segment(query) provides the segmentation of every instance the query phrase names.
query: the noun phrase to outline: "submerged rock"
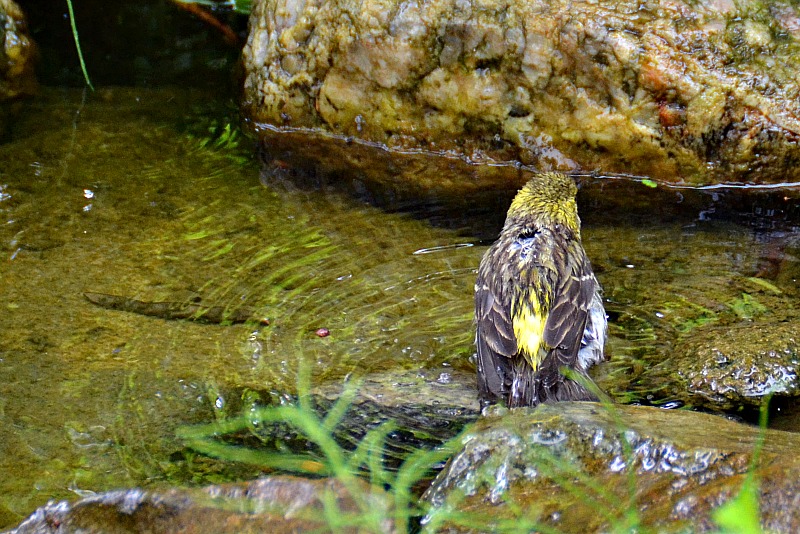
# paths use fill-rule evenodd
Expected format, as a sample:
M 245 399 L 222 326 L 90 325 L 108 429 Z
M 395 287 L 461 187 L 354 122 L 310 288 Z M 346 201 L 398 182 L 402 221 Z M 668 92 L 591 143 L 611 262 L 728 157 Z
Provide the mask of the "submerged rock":
M 754 473 L 760 484 L 756 493 L 764 531 L 793 532 L 800 528 L 800 511 L 792 504 L 800 487 L 800 464 L 794 451 L 800 446 L 800 437 L 792 433 L 754 428 L 706 414 L 628 406 L 607 407 L 589 403 L 561 403 L 529 409 L 499 410 L 479 421 L 462 439 L 463 449 L 453 457 L 424 496 L 432 508 L 424 521 L 432 527 L 461 532 L 492 531 L 504 524 L 526 525 L 529 530 L 555 530 L 567 532 L 603 532 L 634 529 L 661 531 L 715 531 L 711 512 L 738 494 L 753 464 L 755 451 L 763 440 Z
M 426 188 L 459 190 L 522 182 L 513 163 L 535 168 L 645 175 L 668 182 L 799 182 L 800 86 L 795 73 L 800 69 L 800 10 L 791 2 L 762 3 L 688 2 L 659 0 L 606 2 L 550 0 L 488 2 L 447 0 L 419 3 L 396 0 L 340 1 L 296 0 L 257 0 L 253 5 L 248 42 L 243 52 L 246 71 L 243 108 L 263 140 L 268 157 L 303 169 L 381 182 L 414 183 Z
M 409 455 L 421 449 L 430 450 L 457 436 L 463 428 L 477 419 L 479 410 L 474 373 L 444 369 L 439 370 L 391 371 L 369 374 L 361 379 L 340 420 L 330 431 L 343 450 L 354 451 L 370 432 L 385 423 L 392 422 L 392 429 L 386 437 L 383 447 L 383 461 L 387 469 L 397 469 Z M 225 442 L 266 451 L 276 450 L 304 453 L 315 449 L 315 445 L 290 422 L 262 423 L 248 426 L 246 432 L 228 429 L 226 434 L 215 429 L 211 434 Z M 297 402 L 296 393 L 261 390 L 232 388 L 224 392 L 219 391 L 219 397 L 226 399 L 228 415 L 247 415 L 257 409 Z M 341 382 L 335 381 L 315 387 L 309 392 L 308 404 L 322 421 L 343 394 L 347 386 Z M 259 436 L 259 443 L 253 444 L 253 435 Z
M 731 410 L 746 406 L 759 406 L 767 395 L 773 394 L 777 397 L 800 397 L 800 336 L 796 324 L 788 323 L 760 324 L 756 326 L 705 330 L 700 335 L 691 337 L 675 349 L 677 374 L 686 381 L 687 401 L 695 405 L 720 410 Z
M 314 480 L 285 476 L 266 478 L 251 482 L 182 490 L 146 491 L 135 489 L 115 491 L 84 498 L 74 503 L 63 501 L 41 507 L 9 534 L 38 534 L 76 532 L 97 533 L 124 532 L 194 533 L 199 534 L 301 532 L 329 528 L 331 519 L 326 517 L 325 506 L 334 505 L 341 532 L 359 532 L 368 507 L 389 518 L 389 502 L 381 491 L 354 480 L 360 494 L 355 500 L 341 482 L 324 479 Z M 393 523 L 388 519 L 377 524 L 369 531 L 394 532 Z
M 358 385 L 355 403 L 372 403 L 390 409 L 411 407 L 408 412 L 420 415 L 428 411 L 430 415 L 439 413 L 473 419 L 478 416 L 479 406 L 476 388 L 476 377 L 474 373 L 444 368 L 437 369 L 395 370 L 369 374 L 363 377 Z M 327 383 L 313 389 L 313 393 L 330 401 L 336 401 L 341 394 L 342 383 Z

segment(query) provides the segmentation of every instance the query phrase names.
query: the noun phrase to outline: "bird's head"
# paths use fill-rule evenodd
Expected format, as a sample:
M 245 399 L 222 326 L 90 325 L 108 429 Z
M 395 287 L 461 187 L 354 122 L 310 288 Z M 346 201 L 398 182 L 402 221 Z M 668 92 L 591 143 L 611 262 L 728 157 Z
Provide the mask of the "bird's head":
M 580 220 L 578 216 L 576 198 L 577 188 L 573 179 L 565 174 L 548 172 L 536 175 L 517 193 L 508 211 L 505 227 L 509 228 L 513 227 L 533 230 L 546 226 L 560 225 L 569 229 L 575 234 L 579 234 L 580 228 Z

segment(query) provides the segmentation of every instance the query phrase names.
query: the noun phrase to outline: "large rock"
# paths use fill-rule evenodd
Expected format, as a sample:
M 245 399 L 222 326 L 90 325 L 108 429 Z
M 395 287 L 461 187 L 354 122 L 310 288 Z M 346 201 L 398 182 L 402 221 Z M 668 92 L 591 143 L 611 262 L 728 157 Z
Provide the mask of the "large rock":
M 35 46 L 28 35 L 26 22 L 21 8 L 12 0 L 0 0 L 0 101 L 6 100 L 20 96 L 32 94 L 36 87 L 33 69 L 33 62 L 35 55 Z
M 723 328 L 705 331 L 681 344 L 675 348 L 677 374 L 686 381 L 686 400 L 694 405 L 720 410 L 735 410 L 744 406 L 760 406 L 766 396 L 771 394 L 777 397 L 800 397 L 800 333 L 796 325 L 791 323 L 779 323 L 774 325 L 759 325 L 755 327 Z
M 795 452 L 800 445 L 798 434 L 754 428 L 714 416 L 692 412 L 616 405 L 613 409 L 590 403 L 560 403 L 529 409 L 510 410 L 483 418 L 462 438 L 463 449 L 453 457 L 425 495 L 431 509 L 425 521 L 446 531 L 486 532 L 496 530 L 503 524 L 529 525 L 527 529 L 540 531 L 597 532 L 640 530 L 662 532 L 715 531 L 713 511 L 739 494 L 752 471 L 759 483 L 755 490 L 756 504 L 740 511 L 743 517 L 753 513 L 767 532 L 797 532 L 800 527 L 800 510 L 795 504 L 800 485 L 800 463 Z M 763 444 L 756 462 L 753 457 L 761 439 Z
M 373 517 L 390 517 L 388 500 L 382 491 L 355 480 L 353 484 L 359 491 L 354 498 L 342 483 L 331 479 L 312 480 L 286 476 L 276 476 L 251 482 L 185 490 L 146 491 L 134 489 L 104 493 L 82 499 L 74 503 L 58 502 L 41 507 L 9 534 L 160 532 L 167 533 L 224 534 L 303 532 L 330 528 L 333 520 L 328 514 L 334 514 L 341 532 L 362 532 L 364 527 L 371 532 L 395 532 L 393 522 L 388 519 L 369 524 L 362 520 L 371 510 Z
M 9 101 L 18 97 L 32 94 L 37 86 L 33 69 L 35 54 L 35 48 L 27 33 L 27 26 L 23 12 L 13 0 L 0 0 L 0 140 L 5 137 L 7 128 L 11 121 L 11 109 L 8 104 Z
M 800 129 L 797 73 L 800 69 L 800 13 L 794 3 L 645 0 L 607 2 L 560 0 L 438 0 L 422 3 L 398 0 L 255 0 L 244 55 L 246 74 L 243 106 L 271 158 L 317 172 L 344 173 L 368 180 L 419 183 L 424 187 L 470 189 L 524 181 L 514 166 L 476 166 L 471 163 L 522 163 L 536 168 L 645 175 L 669 182 L 783 182 L 800 180 Z

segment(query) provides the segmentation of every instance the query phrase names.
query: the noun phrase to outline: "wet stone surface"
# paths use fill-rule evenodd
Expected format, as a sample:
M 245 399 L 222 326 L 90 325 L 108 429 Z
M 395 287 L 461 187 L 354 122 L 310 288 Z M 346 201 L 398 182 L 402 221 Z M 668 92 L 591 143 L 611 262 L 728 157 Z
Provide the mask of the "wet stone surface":
M 35 46 L 28 33 L 26 19 L 19 5 L 12 0 L 0 0 L 0 103 L 13 98 L 32 95 L 36 88 L 36 79 L 33 71 L 35 56 Z M 2 122 L 0 122 L 0 132 L 2 132 Z
M 36 48 L 27 31 L 27 21 L 20 7 L 12 0 L 0 0 L 0 142 L 7 135 L 7 128 L 14 116 L 12 112 L 10 101 L 17 98 L 31 95 L 35 92 L 37 85 L 34 69 L 34 64 L 36 57 Z
M 711 519 L 711 510 L 738 493 L 758 447 L 762 447 L 755 473 L 761 482 L 759 497 L 762 525 L 769 530 L 789 532 L 800 527 L 800 513 L 789 504 L 798 490 L 799 463 L 792 451 L 800 445 L 800 437 L 791 433 L 761 430 L 706 414 L 638 407 L 612 407 L 589 403 L 561 403 L 529 409 L 494 409 L 462 437 L 463 449 L 454 456 L 423 497 L 434 507 L 422 523 L 449 531 L 476 532 L 491 530 L 513 521 L 535 528 L 553 528 L 568 532 L 593 532 L 615 530 L 634 524 L 659 531 L 681 530 L 708 531 L 716 529 Z
M 553 0 L 487 2 L 439 0 L 418 4 L 401 0 L 339 1 L 263 0 L 254 2 L 248 39 L 243 55 L 246 72 L 243 108 L 273 164 L 295 166 L 313 174 L 344 176 L 422 190 L 461 191 L 524 183 L 515 165 L 522 164 L 540 170 L 592 171 L 643 176 L 670 183 L 781 183 L 798 181 L 798 69 L 800 65 L 800 10 L 789 1 L 740 3 L 639 0 L 608 2 Z M 488 162 L 500 165 L 476 169 L 471 164 Z
M 798 397 L 800 393 L 800 327 L 791 321 L 779 324 L 709 330 L 676 347 L 676 353 L 682 355 L 684 364 L 678 367 L 680 376 L 686 380 L 688 399 L 694 405 L 726 410 L 731 410 L 744 406 L 760 406 L 766 396 L 771 393 L 777 398 Z
M 155 532 L 166 533 L 189 532 L 196 534 L 239 534 L 267 532 L 282 533 L 311 531 L 329 526 L 324 510 L 328 498 L 328 506 L 332 501 L 341 522 L 341 532 L 359 532 L 358 527 L 347 524 L 357 524 L 359 515 L 364 515 L 366 506 L 388 509 L 389 503 L 378 489 L 369 490 L 362 484 L 355 485 L 363 490 L 367 500 L 362 502 L 349 495 L 346 487 L 332 480 L 314 480 L 284 476 L 267 478 L 247 483 L 214 486 L 189 490 L 145 491 L 138 489 L 111 492 L 86 498 L 73 503 L 61 502 L 49 504 L 39 509 L 9 534 L 43 534 L 73 532 L 109 533 L 114 532 Z M 393 524 L 389 520 L 372 525 L 374 532 L 394 532 Z

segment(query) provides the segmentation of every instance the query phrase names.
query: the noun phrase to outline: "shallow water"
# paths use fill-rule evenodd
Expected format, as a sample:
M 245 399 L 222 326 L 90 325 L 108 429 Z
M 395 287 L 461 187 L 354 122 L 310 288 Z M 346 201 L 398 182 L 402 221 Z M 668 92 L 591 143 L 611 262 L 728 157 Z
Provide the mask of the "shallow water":
M 258 473 L 250 468 L 210 471 L 201 458 L 189 458 L 174 436 L 175 427 L 225 416 L 230 388 L 293 392 L 298 362 L 308 363 L 316 382 L 339 380 L 347 375 L 393 369 L 472 369 L 472 289 L 477 263 L 502 222 L 502 209 L 487 217 L 486 206 L 505 205 L 505 198 L 423 202 L 375 208 L 336 188 L 304 189 L 279 180 L 262 185 L 251 140 L 224 141 L 227 107 L 215 104 L 206 93 L 179 90 L 105 89 L 91 96 L 79 91 L 47 90 L 27 107 L 7 144 L 0 145 L 0 332 L 0 527 L 9 525 L 47 501 L 125 486 L 204 482 Z M 609 181 L 585 181 L 580 199 L 585 246 L 604 289 L 611 321 L 610 360 L 597 371 L 598 380 L 617 401 L 669 403 L 670 349 L 684 333 L 708 325 L 797 320 L 800 270 L 795 222 L 774 217 L 763 224 L 739 225 L 743 211 L 716 209 L 734 204 L 714 194 L 656 190 L 639 185 L 621 201 L 610 200 L 621 187 Z M 216 306 L 253 308 L 271 324 L 217 325 L 165 320 L 95 307 L 83 297 L 87 290 L 149 301 L 195 301 Z M 768 280 L 773 289 L 753 280 L 756 275 Z M 326 327 L 331 335 L 318 337 L 317 329 Z

